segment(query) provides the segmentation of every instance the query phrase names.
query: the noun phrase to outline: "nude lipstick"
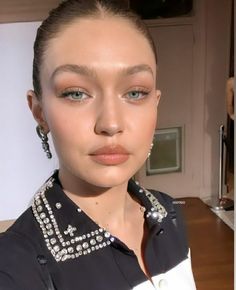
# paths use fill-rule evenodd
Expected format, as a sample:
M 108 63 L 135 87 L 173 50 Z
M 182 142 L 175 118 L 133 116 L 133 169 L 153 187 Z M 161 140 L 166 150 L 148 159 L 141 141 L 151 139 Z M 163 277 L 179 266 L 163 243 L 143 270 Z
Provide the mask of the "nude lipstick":
M 118 165 L 123 163 L 128 160 L 129 156 L 129 154 L 128 152 L 123 146 L 119 145 L 114 145 L 110 146 L 104 146 L 98 149 L 91 153 L 90 154 L 91 158 L 97 163 L 104 165 Z

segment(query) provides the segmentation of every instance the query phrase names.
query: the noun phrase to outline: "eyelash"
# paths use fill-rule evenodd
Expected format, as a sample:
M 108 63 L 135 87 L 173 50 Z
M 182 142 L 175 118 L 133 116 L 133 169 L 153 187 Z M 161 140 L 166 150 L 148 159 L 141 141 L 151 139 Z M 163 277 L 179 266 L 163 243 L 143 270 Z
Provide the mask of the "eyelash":
M 78 88 L 79 89 L 67 89 L 60 94 L 60 97 L 70 99 L 68 100 L 79 102 L 85 101 L 86 99 L 91 98 L 91 96 L 82 90 Z M 145 99 L 145 97 L 149 95 L 150 91 L 149 91 L 142 89 L 133 89 L 124 94 L 124 98 L 126 98 L 132 102 L 138 102 L 144 99 Z M 137 94 L 140 96 L 136 97 L 134 97 L 128 96 L 131 94 Z M 80 96 L 79 98 L 77 97 Z
M 71 100 L 74 101 L 81 102 L 88 98 L 92 97 L 87 94 L 87 93 L 80 89 L 74 88 L 76 89 L 68 89 L 62 92 L 60 95 L 62 98 L 66 98 Z M 79 96 L 81 97 L 78 98 L 78 96 Z M 75 96 L 77 97 L 73 97 L 74 96 Z
M 132 90 L 126 93 L 125 96 L 132 101 L 137 102 L 135 101 L 140 101 L 144 99 L 145 99 L 145 97 L 149 95 L 150 91 L 149 91 L 142 89 L 135 89 L 133 90 Z M 133 94 L 133 93 L 141 95 L 140 97 L 136 98 L 137 97 L 133 98 L 126 95 L 132 94 Z

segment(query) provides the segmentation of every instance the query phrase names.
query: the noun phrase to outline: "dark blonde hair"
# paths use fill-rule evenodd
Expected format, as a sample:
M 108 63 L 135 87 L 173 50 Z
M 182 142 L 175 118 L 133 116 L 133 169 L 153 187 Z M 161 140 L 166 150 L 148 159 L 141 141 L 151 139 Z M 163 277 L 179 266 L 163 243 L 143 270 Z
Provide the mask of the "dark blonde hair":
M 129 10 L 121 0 L 68 0 L 62 2 L 59 6 L 51 11 L 48 17 L 44 20 L 39 28 L 38 27 L 36 38 L 34 44 L 33 75 L 33 84 L 34 90 L 38 98 L 40 98 L 42 93 L 40 79 L 40 69 L 46 49 L 50 40 L 56 37 L 63 29 L 66 26 L 81 18 L 92 17 L 96 18 L 105 16 L 106 15 L 122 18 L 128 20 L 148 41 L 154 54 L 156 60 L 157 62 L 156 49 L 153 40 L 146 26 L 138 15 Z

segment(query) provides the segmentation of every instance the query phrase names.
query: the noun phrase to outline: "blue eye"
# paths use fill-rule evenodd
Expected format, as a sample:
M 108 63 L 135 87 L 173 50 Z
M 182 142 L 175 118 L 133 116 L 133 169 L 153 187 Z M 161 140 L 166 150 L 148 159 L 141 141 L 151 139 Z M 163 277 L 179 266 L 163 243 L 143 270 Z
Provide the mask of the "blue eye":
M 127 97 L 130 99 L 134 100 L 138 100 L 144 98 L 147 94 L 148 96 L 148 92 L 136 90 L 132 91 L 131 91 L 127 93 Z
M 61 96 L 65 98 L 67 98 L 71 100 L 77 101 L 81 101 L 89 97 L 85 92 L 78 90 L 67 90 L 63 92 L 62 92 Z

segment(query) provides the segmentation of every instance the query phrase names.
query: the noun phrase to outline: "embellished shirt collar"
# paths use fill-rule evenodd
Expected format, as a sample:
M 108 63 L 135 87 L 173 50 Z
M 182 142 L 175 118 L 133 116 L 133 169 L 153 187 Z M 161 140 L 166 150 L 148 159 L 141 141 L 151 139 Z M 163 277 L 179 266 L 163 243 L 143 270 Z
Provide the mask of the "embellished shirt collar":
M 116 240 L 108 231 L 97 224 L 89 217 L 74 203 L 69 199 L 62 189 L 61 183 L 58 178 L 58 171 L 56 171 L 37 192 L 32 205 L 33 214 L 40 227 L 47 247 L 57 262 L 78 258 L 83 255 L 87 255 L 111 245 Z M 152 192 L 142 187 L 137 183 L 132 180 L 130 180 L 128 184 L 128 192 L 136 197 L 145 208 L 145 216 L 147 221 L 151 224 L 160 224 L 167 215 L 167 212 Z

